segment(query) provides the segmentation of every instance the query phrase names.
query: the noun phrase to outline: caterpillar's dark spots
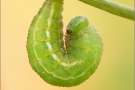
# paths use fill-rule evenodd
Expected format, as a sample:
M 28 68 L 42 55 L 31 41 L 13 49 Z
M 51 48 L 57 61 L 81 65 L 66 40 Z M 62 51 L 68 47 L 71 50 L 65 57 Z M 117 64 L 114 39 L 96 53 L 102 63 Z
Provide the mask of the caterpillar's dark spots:
M 67 26 L 66 30 L 67 34 L 71 34 L 72 32 L 70 26 Z
M 70 34 L 73 32 L 71 30 L 67 30 L 67 33 Z

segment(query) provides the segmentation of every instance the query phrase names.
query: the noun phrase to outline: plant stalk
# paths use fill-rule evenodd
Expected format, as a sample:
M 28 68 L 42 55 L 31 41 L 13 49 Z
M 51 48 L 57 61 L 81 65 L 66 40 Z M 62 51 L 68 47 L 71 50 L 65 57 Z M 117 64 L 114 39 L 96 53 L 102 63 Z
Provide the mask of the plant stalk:
M 128 19 L 135 20 L 135 17 L 134 8 L 131 7 L 117 2 L 115 2 L 108 0 L 78 0 L 80 1 L 95 7 L 103 10 L 118 16 L 120 16 Z

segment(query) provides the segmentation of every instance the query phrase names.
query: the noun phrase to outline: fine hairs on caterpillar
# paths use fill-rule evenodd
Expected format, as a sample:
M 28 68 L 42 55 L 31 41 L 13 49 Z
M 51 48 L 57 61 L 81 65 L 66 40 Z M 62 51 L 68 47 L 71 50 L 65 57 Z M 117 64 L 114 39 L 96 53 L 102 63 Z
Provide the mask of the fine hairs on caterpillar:
M 63 8 L 63 0 L 46 0 L 42 7 L 34 18 L 29 29 L 27 40 L 27 49 L 29 60 L 29 62 L 34 71 L 46 82 L 52 85 L 58 86 L 69 87 L 78 85 L 85 81 L 87 79 L 94 73 L 98 66 L 102 55 L 102 51 L 103 47 L 101 39 L 97 32 L 97 31 L 93 26 L 89 25 L 89 23 L 86 17 L 82 16 L 78 16 L 71 20 L 68 25 L 65 38 L 65 43 L 63 40 L 63 34 L 62 30 L 63 26 L 62 21 L 62 15 L 61 15 Z M 64 46 L 64 42 L 66 46 L 65 48 Z

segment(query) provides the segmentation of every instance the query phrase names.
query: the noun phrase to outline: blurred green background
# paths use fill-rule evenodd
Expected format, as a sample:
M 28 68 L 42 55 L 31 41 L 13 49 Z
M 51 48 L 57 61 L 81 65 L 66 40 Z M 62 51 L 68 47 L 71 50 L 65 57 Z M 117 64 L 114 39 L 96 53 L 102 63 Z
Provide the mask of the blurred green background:
M 42 5 L 44 1 L 45 0 L 1 0 L 1 56 L 1 90 L 134 90 L 134 21 L 129 20 L 121 17 L 116 16 L 88 5 L 78 1 L 79 0 L 65 0 L 64 3 L 64 9 L 63 13 L 64 31 L 70 19 L 78 15 L 82 15 L 86 16 L 89 20 L 90 24 L 92 24 L 98 31 L 102 38 L 104 45 L 103 55 L 101 61 L 100 65 L 96 71 L 90 78 L 80 85 L 73 87 L 68 88 L 52 86 L 43 81 L 32 69 L 29 64 L 27 55 L 26 46 L 26 42 L 28 31 L 28 29 L 33 18 L 37 13 L 39 9 Z M 113 0 L 133 7 L 134 5 L 134 0 Z

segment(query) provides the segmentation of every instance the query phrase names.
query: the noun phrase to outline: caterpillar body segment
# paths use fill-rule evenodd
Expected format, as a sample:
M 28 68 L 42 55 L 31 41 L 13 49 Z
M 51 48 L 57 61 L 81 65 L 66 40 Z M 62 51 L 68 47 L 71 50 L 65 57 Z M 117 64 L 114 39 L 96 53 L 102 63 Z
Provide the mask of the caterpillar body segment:
M 27 39 L 27 48 L 29 60 L 31 66 L 38 75 L 45 81 L 50 84 L 57 86 L 69 87 L 78 85 L 83 82 L 87 79 L 94 73 L 98 66 L 101 58 L 102 52 L 102 42 L 100 37 L 97 32 L 97 31 L 93 26 L 89 26 L 89 23 L 86 17 L 82 16 L 78 16 L 71 20 L 68 25 L 65 39 L 65 43 L 66 47 L 64 47 L 63 34 L 62 30 L 63 26 L 62 21 L 62 15 L 61 15 L 63 8 L 63 0 L 46 0 L 42 7 L 34 18 L 29 29 L 29 31 Z

